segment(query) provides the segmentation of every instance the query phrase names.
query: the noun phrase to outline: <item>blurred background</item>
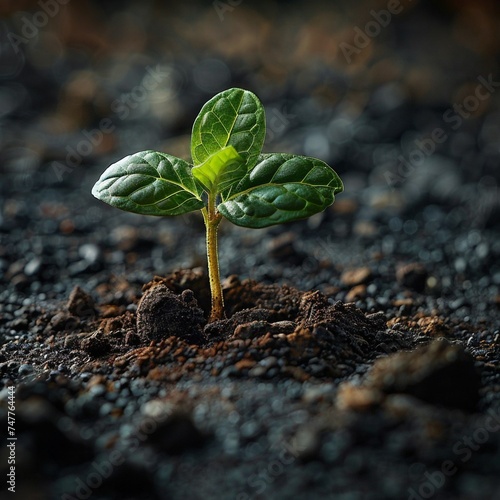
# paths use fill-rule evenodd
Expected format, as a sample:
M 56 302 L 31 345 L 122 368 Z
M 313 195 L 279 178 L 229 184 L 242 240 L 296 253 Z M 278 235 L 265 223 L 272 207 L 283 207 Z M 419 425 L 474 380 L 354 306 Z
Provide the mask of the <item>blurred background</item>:
M 303 290 L 320 289 L 332 301 L 354 302 L 363 312 L 383 312 L 388 324 L 410 329 L 413 335 L 445 336 L 465 344 L 482 366 L 481 409 L 498 401 L 498 355 L 500 288 L 500 3 L 496 0 L 439 0 L 281 1 L 217 0 L 208 2 L 55 0 L 0 0 L 0 344 L 1 384 L 24 377 L 33 367 L 44 371 L 33 386 L 19 384 L 17 433 L 29 428 L 19 440 L 18 488 L 28 486 L 29 498 L 43 498 L 46 475 L 65 491 L 74 485 L 73 474 L 88 474 L 91 460 L 118 443 L 128 448 L 140 407 L 148 398 L 165 397 L 165 389 L 141 392 L 140 377 L 115 385 L 124 417 L 103 395 L 86 361 L 69 361 L 78 348 L 66 340 L 53 367 L 49 351 L 61 349 L 52 335 L 66 336 L 67 298 L 78 284 L 112 315 L 133 312 L 144 283 L 180 268 L 206 267 L 203 219 L 199 213 L 161 219 L 122 212 L 92 198 L 91 187 L 109 165 L 134 152 L 151 148 L 189 159 L 190 129 L 202 105 L 218 92 L 236 86 L 251 90 L 264 102 L 267 119 L 266 150 L 315 156 L 332 165 L 346 186 L 331 208 L 306 220 L 256 231 L 220 224 L 221 275 L 248 277 L 267 283 L 287 283 Z M 305 485 L 308 497 L 334 483 L 346 488 L 344 498 L 377 498 L 407 498 L 407 482 L 436 485 L 427 473 L 440 470 L 452 458 L 461 470 L 434 498 L 494 498 L 498 488 L 498 443 L 493 438 L 470 460 L 456 449 L 478 426 L 466 430 L 459 410 L 441 418 L 435 406 L 410 418 L 412 405 L 401 398 L 381 421 L 370 410 L 365 418 L 331 419 L 339 429 L 324 449 L 329 461 L 323 470 L 316 461 L 291 467 L 263 495 L 285 486 Z M 230 484 L 250 486 L 253 472 L 274 470 L 266 449 L 245 454 L 262 427 L 272 444 L 283 429 L 316 421 L 316 411 L 329 405 L 334 378 L 323 391 L 302 392 L 309 414 L 300 408 L 300 390 L 287 379 L 282 386 L 256 379 L 242 386 L 242 420 L 227 418 L 234 392 L 206 391 L 208 402 L 220 398 L 223 403 L 204 406 L 203 384 L 192 376 L 193 393 L 173 392 L 175 398 L 196 400 L 198 418 L 217 428 L 217 437 L 197 468 L 196 456 L 176 462 L 163 454 L 145 455 L 128 450 L 140 468 L 123 467 L 116 480 L 124 496 L 137 494 L 137 498 L 165 483 L 179 497 L 193 485 L 202 484 L 199 499 L 231 494 Z M 143 474 L 143 456 L 153 457 L 159 472 Z M 359 377 L 368 368 L 357 356 L 349 364 Z M 313 433 L 303 433 L 303 443 L 316 443 Z M 54 414 L 65 412 L 56 429 Z M 72 437 L 81 428 L 83 441 Z
M 498 257 L 500 129 L 500 5 L 494 0 L 409 0 L 252 2 L 243 0 L 204 2 L 53 0 L 3 0 L 0 7 L 0 280 L 25 293 L 40 293 L 46 298 L 67 292 L 64 280 L 97 282 L 110 270 L 144 282 L 153 274 L 169 272 L 173 267 L 204 266 L 203 226 L 199 214 L 161 220 L 123 213 L 91 198 L 90 189 L 103 170 L 121 157 L 140 150 L 156 149 L 189 159 L 190 128 L 203 103 L 218 92 L 236 85 L 254 91 L 265 105 L 268 127 L 265 150 L 312 155 L 330 163 L 345 181 L 345 191 L 329 211 L 294 225 L 253 232 L 223 225 L 222 271 L 265 280 L 289 280 L 302 287 L 319 287 L 344 300 L 348 290 L 338 286 L 338 272 L 347 266 L 377 262 L 380 277 L 400 261 L 415 260 L 427 263 L 436 278 L 426 284 L 439 287 L 439 294 L 455 293 L 457 274 L 467 290 L 474 275 L 478 289 L 485 290 L 486 303 L 497 300 L 500 281 Z

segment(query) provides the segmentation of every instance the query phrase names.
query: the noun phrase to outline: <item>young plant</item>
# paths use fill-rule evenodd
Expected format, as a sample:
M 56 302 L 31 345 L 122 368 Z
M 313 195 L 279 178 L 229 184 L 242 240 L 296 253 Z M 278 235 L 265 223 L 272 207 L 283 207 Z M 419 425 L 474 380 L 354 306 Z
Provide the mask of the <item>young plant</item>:
M 236 87 L 217 94 L 204 105 L 194 123 L 191 140 L 192 164 L 182 159 L 158 151 L 142 151 L 126 157 L 108 167 L 91 190 L 95 197 L 117 208 L 144 215 L 171 216 L 201 210 L 205 223 L 209 278 L 211 293 L 211 311 L 209 322 L 224 318 L 224 308 L 218 261 L 217 230 L 223 217 L 237 225 L 250 228 L 260 228 L 308 217 L 323 210 L 334 202 L 335 195 L 343 190 L 342 181 L 332 168 L 322 161 L 314 158 L 282 153 L 261 154 L 266 130 L 264 109 L 258 98 L 251 92 Z

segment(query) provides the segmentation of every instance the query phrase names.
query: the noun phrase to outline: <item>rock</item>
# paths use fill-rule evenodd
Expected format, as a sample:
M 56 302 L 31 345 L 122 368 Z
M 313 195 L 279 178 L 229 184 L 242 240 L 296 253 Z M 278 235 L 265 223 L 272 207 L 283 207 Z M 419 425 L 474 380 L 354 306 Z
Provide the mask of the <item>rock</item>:
M 344 215 L 349 214 L 353 214 L 357 211 L 359 207 L 359 203 L 353 199 L 343 199 L 335 200 L 335 204 L 331 208 L 333 212 Z
M 101 251 L 99 247 L 95 244 L 89 243 L 85 243 L 79 247 L 78 253 L 82 259 L 90 264 L 94 264 L 99 261 L 101 255 Z
M 292 438 L 289 445 L 291 450 L 293 450 L 295 455 L 302 461 L 309 461 L 317 458 L 321 447 L 321 430 L 320 428 L 309 426 L 301 426 Z
M 13 330 L 18 331 L 27 330 L 29 327 L 29 323 L 27 319 L 23 317 L 19 317 L 7 323 L 8 327 Z
M 32 365 L 27 364 L 23 364 L 19 366 L 18 370 L 18 374 L 21 376 L 27 375 L 33 372 L 33 369 Z
M 254 309 L 245 309 L 237 312 L 229 318 L 207 324 L 204 329 L 204 335 L 211 340 L 218 339 L 235 338 L 246 339 L 264 335 L 269 331 L 275 331 L 269 321 L 271 314 L 269 310 L 262 308 L 256 308 Z
M 274 238 L 269 242 L 267 247 L 269 255 L 273 258 L 281 262 L 287 262 L 293 265 L 299 265 L 305 260 L 305 255 L 296 249 L 295 243 L 297 239 L 296 234 L 292 232 L 285 232 Z
M 249 370 L 249 375 L 250 377 L 254 377 L 256 378 L 261 377 L 267 372 L 267 368 L 263 366 L 259 365 L 258 365 Z
M 32 395 L 16 407 L 16 429 L 22 429 L 22 435 L 30 444 L 30 457 L 36 457 L 39 464 L 53 464 L 57 468 L 77 465 L 93 459 L 95 455 L 90 445 L 76 433 L 57 424 L 61 421 L 60 411 L 46 399 L 39 395 Z
M 91 295 L 87 293 L 81 288 L 79 286 L 75 286 L 70 294 L 68 301 L 66 305 L 68 312 L 72 315 L 80 318 L 84 318 L 93 317 L 95 314 L 95 304 L 93 299 Z
M 195 425 L 189 415 L 179 412 L 175 412 L 165 420 L 158 422 L 156 428 L 148 437 L 148 441 L 155 447 L 163 453 L 173 455 L 177 455 L 186 451 L 202 447 L 206 441 L 206 437 Z M 144 431 L 149 428 L 149 424 L 152 419 L 148 418 L 144 423 Z M 155 424 L 153 418 L 153 425 Z
M 346 302 L 354 302 L 359 299 L 365 297 L 367 292 L 367 288 L 366 285 L 358 285 L 356 286 L 355 286 L 347 293 L 346 298 Z
M 14 286 L 16 290 L 22 291 L 26 290 L 29 286 L 31 281 L 29 279 L 26 275 L 22 274 L 19 274 L 10 279 L 10 283 Z
M 254 360 L 250 359 L 243 359 L 239 361 L 233 366 L 239 371 L 252 368 L 254 367 L 256 363 Z
M 437 337 L 444 337 L 451 334 L 451 329 L 449 325 L 444 321 L 440 318 L 435 316 L 425 316 L 420 318 L 417 322 L 418 326 L 422 329 L 422 332 L 426 335 Z
M 415 305 L 415 303 L 414 299 L 410 298 L 405 298 L 407 299 L 396 299 L 392 302 L 394 306 L 399 308 L 404 307 L 410 309 Z
M 412 289 L 418 292 L 424 292 L 428 275 L 428 271 L 424 265 L 420 263 L 411 263 L 398 267 L 396 274 L 396 279 L 401 286 Z
M 147 290 L 142 297 L 137 307 L 137 332 L 142 338 L 153 340 L 160 340 L 172 336 L 176 336 L 188 342 L 199 344 L 203 342 L 202 325 L 206 322 L 202 309 L 199 308 L 192 292 L 185 290 L 181 296 L 175 294 L 166 286 L 161 283 Z
M 99 331 L 94 334 L 81 342 L 81 348 L 89 353 L 92 357 L 99 357 L 104 356 L 110 352 L 111 347 L 109 342 L 103 334 L 103 333 Z
M 140 344 L 140 338 L 138 334 L 137 336 L 137 333 L 133 331 L 127 331 L 127 332 L 125 336 L 125 344 L 129 346 L 135 346 Z
M 399 393 L 410 395 L 432 404 L 469 411 L 475 411 L 479 398 L 480 378 L 475 368 L 472 356 L 460 345 L 451 343 L 444 339 L 438 339 L 427 345 L 410 352 L 401 352 L 376 361 L 367 376 L 365 385 L 386 394 Z
M 116 246 L 122 251 L 129 252 L 133 250 L 136 250 L 138 246 L 137 243 L 139 239 L 139 230 L 134 227 L 126 225 L 119 225 L 112 230 L 110 235 L 111 239 Z
M 23 260 L 18 260 L 10 264 L 10 265 L 5 273 L 5 278 L 8 280 L 12 280 L 12 278 L 22 273 L 27 265 L 27 263 Z
M 382 400 L 382 394 L 378 390 L 368 387 L 363 387 L 357 386 L 351 383 L 344 383 L 339 386 L 337 395 L 336 404 L 339 409 L 343 410 L 366 411 L 378 405 Z
M 50 320 L 48 327 L 49 328 L 55 331 L 71 331 L 75 329 L 79 325 L 80 321 L 78 318 L 71 315 L 64 311 L 60 311 L 53 315 Z
M 40 270 L 41 270 L 42 262 L 41 258 L 37 257 L 34 258 L 28 262 L 24 268 L 24 274 L 29 277 L 39 274 Z
M 272 367 L 278 364 L 278 359 L 274 356 L 269 356 L 267 357 L 262 359 L 259 363 L 261 366 L 268 368 Z
M 233 338 L 245 339 L 249 339 L 265 335 L 265 334 L 271 330 L 271 324 L 265 321 L 252 321 L 250 322 L 241 324 L 236 326 L 234 333 Z
M 354 224 L 353 231 L 355 235 L 363 237 L 372 237 L 378 233 L 378 228 L 374 222 L 368 221 L 359 221 Z
M 341 281 L 344 285 L 352 287 L 358 285 L 366 283 L 372 276 L 372 270 L 368 267 L 361 267 L 356 269 L 348 270 L 343 272 L 340 278 Z

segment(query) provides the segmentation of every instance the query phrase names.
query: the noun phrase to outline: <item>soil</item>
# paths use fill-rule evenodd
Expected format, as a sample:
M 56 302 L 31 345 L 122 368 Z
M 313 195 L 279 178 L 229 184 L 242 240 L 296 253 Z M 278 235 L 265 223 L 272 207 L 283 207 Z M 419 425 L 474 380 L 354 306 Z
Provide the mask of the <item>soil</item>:
M 494 92 L 458 127 L 443 118 L 455 103 L 473 94 L 478 75 L 495 74 L 499 49 L 496 6 L 483 1 L 475 14 L 446 2 L 410 6 L 349 66 L 331 58 L 330 31 L 350 33 L 362 21 L 350 12 L 316 3 L 293 2 L 286 17 L 273 1 L 257 9 L 245 3 L 226 12 L 222 23 L 212 4 L 195 12 L 188 7 L 165 13 L 128 3 L 117 15 L 91 2 L 79 2 L 77 28 L 67 31 L 54 22 L 40 39 L 40 52 L 23 46 L 23 65 L 16 72 L 9 51 L 1 50 L 0 119 L 0 422 L 7 427 L 9 387 L 15 386 L 16 498 L 35 500 L 291 499 L 488 500 L 500 498 L 500 221 L 498 126 L 500 94 Z M 226 310 L 226 319 L 207 324 L 210 304 L 201 214 L 159 219 L 120 212 L 93 199 L 89 190 L 106 165 L 134 150 L 152 148 L 189 156 L 189 128 L 201 105 L 216 92 L 232 85 L 253 89 L 263 100 L 268 116 L 267 151 L 287 151 L 321 157 L 334 166 L 347 187 L 330 209 L 306 220 L 256 231 L 221 224 L 219 248 Z M 428 136 L 437 126 L 445 129 L 448 138 L 410 170 L 397 169 L 397 156 L 411 157 L 414 139 Z M 147 68 L 155 68 L 159 58 L 168 83 L 139 102 L 130 101 Z M 68 145 L 74 148 L 93 137 L 92 152 L 66 164 Z M 97 126 L 104 117 L 113 120 L 114 131 L 98 136 Z M 0 450 L 0 469 L 6 476 L 10 449 Z M 157 54 L 162 42 L 174 55 L 164 59 Z M 253 46 L 256 29 L 263 40 L 260 49 Z M 359 2 L 360 9 L 370 13 L 371 2 Z M 143 44 L 153 36 L 156 47 Z
M 18 489 L 23 498 L 81 498 L 90 490 L 94 498 L 260 498 L 290 498 L 298 493 L 309 498 L 354 491 L 365 498 L 398 498 L 439 487 L 440 498 L 458 498 L 455 488 L 475 488 L 474 479 L 480 473 L 484 499 L 498 490 L 498 432 L 488 431 L 500 423 L 497 402 L 492 396 L 498 393 L 499 335 L 439 315 L 399 314 L 391 319 L 383 312 L 365 313 L 353 303 L 339 302 L 318 291 L 303 292 L 287 285 L 265 284 L 231 275 L 224 283 L 227 319 L 206 324 L 209 300 L 206 275 L 200 270 L 187 270 L 156 278 L 139 289 L 131 283 L 103 284 L 89 293 L 76 285 L 65 303 L 52 307 L 25 304 L 15 318 L 3 323 L 11 339 L 0 348 L 0 367 L 4 386 L 16 385 L 17 475 L 26 478 Z M 349 285 L 368 276 L 364 269 L 342 275 Z M 407 299 L 399 306 L 411 310 L 413 299 Z

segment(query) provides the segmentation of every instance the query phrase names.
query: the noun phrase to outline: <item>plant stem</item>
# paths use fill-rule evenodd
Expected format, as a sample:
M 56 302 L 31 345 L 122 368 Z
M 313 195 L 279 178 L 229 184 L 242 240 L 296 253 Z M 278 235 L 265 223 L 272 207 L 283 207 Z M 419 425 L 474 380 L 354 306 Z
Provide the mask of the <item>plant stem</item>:
M 211 310 L 209 322 L 219 320 L 224 318 L 224 304 L 220 276 L 218 257 L 218 250 L 217 229 L 222 217 L 217 211 L 215 205 L 215 197 L 209 193 L 207 207 L 202 210 L 206 228 L 206 240 L 209 278 L 211 294 Z

